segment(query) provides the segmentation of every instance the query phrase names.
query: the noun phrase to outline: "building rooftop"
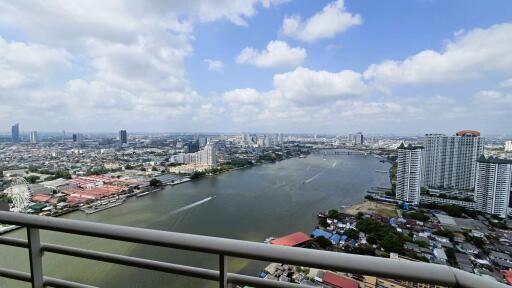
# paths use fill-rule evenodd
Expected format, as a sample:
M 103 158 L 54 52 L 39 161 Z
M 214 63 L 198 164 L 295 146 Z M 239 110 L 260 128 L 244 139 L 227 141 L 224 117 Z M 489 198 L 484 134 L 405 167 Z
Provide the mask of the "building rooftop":
M 419 149 L 423 149 L 423 147 L 421 146 L 414 146 L 410 144 L 406 146 L 404 146 L 406 145 L 402 142 L 398 148 L 398 149 L 415 150 Z
M 487 159 L 484 155 L 481 155 L 477 161 L 477 162 L 481 163 L 500 164 L 512 164 L 512 160 L 510 159 L 506 159 L 489 156 Z
M 480 136 L 480 132 L 475 130 L 463 130 L 456 132 L 455 136 L 471 136 L 475 137 Z
M 293 247 L 291 246 L 296 246 L 310 240 L 311 238 L 306 234 L 302 232 L 297 232 L 272 240 L 270 243 L 274 245 L 288 246 Z

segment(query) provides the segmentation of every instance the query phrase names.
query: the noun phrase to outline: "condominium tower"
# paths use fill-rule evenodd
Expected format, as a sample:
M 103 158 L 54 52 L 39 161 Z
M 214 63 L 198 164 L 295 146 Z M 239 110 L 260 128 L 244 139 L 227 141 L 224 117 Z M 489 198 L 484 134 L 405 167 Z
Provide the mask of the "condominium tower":
M 419 204 L 420 198 L 421 179 L 422 175 L 421 171 L 422 167 L 423 153 L 423 147 L 415 146 L 410 145 L 406 146 L 402 143 L 398 149 L 396 191 L 396 199 L 413 204 Z
M 506 217 L 510 199 L 512 176 L 512 160 L 499 159 L 490 157 L 486 158 L 482 155 L 477 162 L 477 171 L 475 187 L 475 199 L 477 211 L 478 210 L 485 213 L 496 215 L 500 217 Z
M 484 152 L 484 138 L 480 136 L 480 132 L 469 130 L 458 131 L 454 136 L 448 136 L 441 134 L 426 134 L 424 142 L 424 152 L 425 154 L 423 174 L 423 185 L 429 187 L 437 188 L 470 190 L 474 189 L 477 165 L 476 161 Z
M 30 134 L 30 143 L 32 144 L 36 144 L 38 142 L 38 138 L 37 131 L 31 131 Z
M 12 141 L 14 143 L 16 143 L 20 141 L 19 130 L 19 124 L 17 123 L 11 127 Z
M 119 133 L 119 140 L 121 144 L 127 144 L 128 142 L 127 131 L 125 130 L 120 130 Z

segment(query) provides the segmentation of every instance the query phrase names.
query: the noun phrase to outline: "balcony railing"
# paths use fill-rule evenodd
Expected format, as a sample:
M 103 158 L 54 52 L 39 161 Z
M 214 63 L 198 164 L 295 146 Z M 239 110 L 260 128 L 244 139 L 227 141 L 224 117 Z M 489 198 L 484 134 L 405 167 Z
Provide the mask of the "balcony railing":
M 454 287 L 477 288 L 490 287 L 505 288 L 509 286 L 466 272 L 447 266 L 366 256 L 271 245 L 253 242 L 146 229 L 73 220 L 37 216 L 8 212 L 0 212 L 0 223 L 22 226 L 27 228 L 27 240 L 5 237 L 0 237 L 0 244 L 28 248 L 30 264 L 30 273 L 0 268 L 0 276 L 32 283 L 33 288 L 48 287 L 94 287 L 89 285 L 44 276 L 42 262 L 43 252 L 52 253 L 99 261 L 210 280 L 219 281 L 219 287 L 225 287 L 229 284 L 234 284 L 258 287 L 308 287 L 302 285 L 231 273 L 227 272 L 227 262 L 229 257 L 284 263 L 356 274 L 367 275 Z M 219 270 L 212 270 L 120 255 L 76 248 L 41 242 L 39 234 L 40 229 L 79 235 L 83 235 L 142 244 L 200 252 L 218 255 Z

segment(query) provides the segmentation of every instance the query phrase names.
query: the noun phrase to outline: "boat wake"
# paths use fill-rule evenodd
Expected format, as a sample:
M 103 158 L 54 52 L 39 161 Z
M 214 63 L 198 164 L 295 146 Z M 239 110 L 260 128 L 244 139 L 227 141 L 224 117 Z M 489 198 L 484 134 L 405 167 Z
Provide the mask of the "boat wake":
M 304 181 L 304 183 L 308 183 L 312 181 L 322 174 L 323 172 L 324 171 L 320 172 L 312 177 Z
M 199 201 L 193 203 L 182 207 L 173 211 L 169 213 L 168 212 L 168 216 L 174 215 L 176 214 L 192 208 L 194 207 L 202 204 L 209 201 L 215 197 L 216 196 L 211 196 Z
M 337 161 L 336 161 L 332 164 L 331 168 L 335 168 L 337 164 Z

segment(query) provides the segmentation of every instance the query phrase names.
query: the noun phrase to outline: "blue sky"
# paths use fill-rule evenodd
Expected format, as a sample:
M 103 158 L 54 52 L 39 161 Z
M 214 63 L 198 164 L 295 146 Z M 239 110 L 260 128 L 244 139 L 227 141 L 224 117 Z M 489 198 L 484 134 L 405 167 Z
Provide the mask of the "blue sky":
M 452 133 L 461 129 L 479 129 L 485 134 L 510 134 L 510 120 L 512 113 L 512 1 L 441 1 L 431 0 L 371 1 L 367 0 L 347 1 L 226 0 L 213 3 L 209 1 L 154 1 L 150 3 L 114 1 L 85 1 L 79 4 L 66 2 L 0 2 L 0 116 L 0 129 L 5 131 L 15 122 L 19 122 L 22 130 L 61 131 L 114 131 L 124 128 L 132 131 L 253 132 L 304 132 L 341 134 L 361 130 L 368 133 L 422 134 L 428 132 Z

